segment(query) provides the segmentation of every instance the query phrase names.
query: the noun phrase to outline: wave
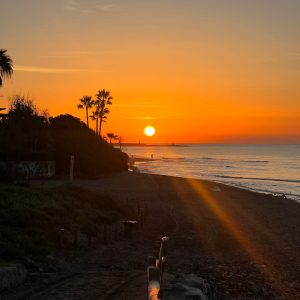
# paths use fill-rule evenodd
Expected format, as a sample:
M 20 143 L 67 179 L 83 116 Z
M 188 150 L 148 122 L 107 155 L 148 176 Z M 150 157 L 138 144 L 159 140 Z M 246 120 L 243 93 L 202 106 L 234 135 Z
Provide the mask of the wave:
M 183 159 L 188 160 L 186 158 L 182 157 L 174 157 L 176 158 L 172 157 L 174 158 L 170 157 L 162 157 L 161 160 L 174 161 L 185 160 Z
M 267 160 L 241 160 L 241 162 L 250 163 L 269 163 L 269 161 Z
M 300 183 L 300 180 L 287 179 L 269 178 L 250 177 L 234 176 L 216 175 L 215 175 L 213 176 L 220 178 L 237 179 L 255 180 L 268 181 L 285 182 L 296 183 Z

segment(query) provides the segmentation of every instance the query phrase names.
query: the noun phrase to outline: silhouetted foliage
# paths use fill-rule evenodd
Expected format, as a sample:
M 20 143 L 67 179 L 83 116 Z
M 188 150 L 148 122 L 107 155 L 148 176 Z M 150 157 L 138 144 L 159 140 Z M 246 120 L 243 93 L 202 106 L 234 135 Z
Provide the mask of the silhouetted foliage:
M 8 114 L 8 118 L 0 124 L 0 138 L 1 142 L 0 153 L 0 160 L 47 160 L 50 154 L 48 128 L 48 121 L 46 117 L 39 115 L 36 107 L 31 100 L 19 95 L 16 95 L 11 102 Z
M 110 145 L 112 142 L 112 140 L 117 140 L 118 138 L 118 136 L 113 133 L 107 133 L 107 136 L 109 140 Z
M 13 72 L 13 63 L 11 57 L 6 54 L 7 50 L 4 49 L 0 49 L 0 87 L 1 87 L 3 83 L 3 79 L 11 77 Z
M 85 109 L 86 111 L 86 123 L 89 128 L 89 109 L 93 107 L 94 103 L 91 96 L 84 96 L 80 99 L 80 103 L 76 106 L 80 109 Z
M 50 118 L 50 130 L 54 145 L 54 158 L 57 163 L 57 174 L 66 174 L 69 169 L 69 162 L 71 154 L 75 156 L 75 175 L 83 177 L 96 177 L 105 172 L 124 170 L 127 169 L 127 155 L 119 150 L 114 148 L 97 135 L 91 130 L 79 119 L 69 115 L 61 115 L 54 118 Z
M 127 155 L 119 150 L 114 148 L 91 130 L 79 119 L 69 115 L 62 115 L 49 119 L 45 116 L 39 114 L 38 110 L 32 101 L 22 96 L 15 96 L 11 103 L 8 114 L 8 118 L 0 123 L 0 161 L 31 161 L 52 160 L 56 160 L 56 173 L 59 175 L 67 175 L 69 171 L 70 156 L 75 154 L 75 167 L 74 172 L 76 176 L 85 177 L 97 177 L 104 173 L 123 170 L 127 169 Z
M 98 133 L 101 137 L 102 127 L 102 123 L 107 121 L 107 115 L 108 115 L 110 111 L 107 107 L 108 105 L 112 105 L 112 99 L 111 92 L 104 89 L 103 90 L 99 90 L 97 94 L 96 95 L 95 105 L 96 109 L 93 113 L 92 117 L 95 119 L 96 117 L 96 133 Z

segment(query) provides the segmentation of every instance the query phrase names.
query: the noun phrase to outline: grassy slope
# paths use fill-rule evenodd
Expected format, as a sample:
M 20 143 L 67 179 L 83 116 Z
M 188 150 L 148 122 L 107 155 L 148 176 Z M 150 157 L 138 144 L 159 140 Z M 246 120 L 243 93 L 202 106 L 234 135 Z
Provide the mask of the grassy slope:
M 96 234 L 101 231 L 101 225 L 105 223 L 113 223 L 122 218 L 130 214 L 130 209 L 106 196 L 79 188 L 65 187 L 56 188 L 43 186 L 44 187 L 23 187 L 8 185 L 0 185 L 0 241 L 5 243 L 6 249 L 2 256 L 5 260 L 21 260 L 25 258 L 32 258 L 36 259 L 45 257 L 51 250 L 59 247 L 59 228 L 64 228 L 65 231 L 71 234 L 76 230 L 88 235 Z

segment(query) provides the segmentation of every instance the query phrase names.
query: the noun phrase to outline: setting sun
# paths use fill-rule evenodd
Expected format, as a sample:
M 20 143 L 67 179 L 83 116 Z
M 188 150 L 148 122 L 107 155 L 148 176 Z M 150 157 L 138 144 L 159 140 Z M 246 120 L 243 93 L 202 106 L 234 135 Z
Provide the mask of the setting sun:
M 149 136 L 154 136 L 156 131 L 154 127 L 152 126 L 149 126 L 145 127 L 144 131 L 145 135 L 151 137 Z

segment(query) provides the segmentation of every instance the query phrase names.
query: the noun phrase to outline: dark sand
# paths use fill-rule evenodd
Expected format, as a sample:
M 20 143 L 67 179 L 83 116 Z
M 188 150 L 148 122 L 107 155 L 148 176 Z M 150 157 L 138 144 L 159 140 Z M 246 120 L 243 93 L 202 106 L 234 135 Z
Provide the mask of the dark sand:
M 279 197 L 249 191 L 212 182 L 156 175 L 126 173 L 114 177 L 94 182 L 82 182 L 83 185 L 102 190 L 122 198 L 128 198 L 148 205 L 150 216 L 144 235 L 149 238 L 156 232 L 173 231 L 176 227 L 176 232 L 172 234 L 166 271 L 174 275 L 181 273 L 195 273 L 206 279 L 211 286 L 215 299 L 300 299 L 300 204 L 295 201 Z M 174 218 L 170 217 L 170 211 L 173 211 Z
M 58 290 L 53 288 L 51 296 L 45 299 L 95 299 L 97 292 L 102 293 L 100 289 L 108 282 L 104 280 L 106 274 L 115 274 L 125 279 L 133 272 L 137 271 L 140 276 L 108 299 L 145 299 L 146 291 L 146 258 L 151 254 L 152 246 L 157 235 L 170 231 L 171 236 L 166 267 L 166 273 L 173 275 L 194 273 L 205 279 L 210 286 L 210 299 L 300 299 L 300 204 L 292 200 L 248 191 L 212 182 L 156 175 L 140 174 L 126 172 L 98 180 L 76 180 L 75 184 L 90 189 L 104 192 L 122 201 L 128 202 L 135 206 L 147 207 L 149 215 L 145 227 L 138 231 L 135 238 L 131 240 L 122 240 L 106 245 L 100 245 L 93 249 L 85 250 L 79 254 L 74 253 L 68 257 L 70 261 L 87 269 L 95 268 L 100 272 L 98 277 L 92 272 L 84 273 L 94 277 L 85 282 L 94 282 L 94 286 L 85 285 L 85 289 L 76 289 L 78 284 L 73 283 L 74 291 L 69 285 Z M 68 297 L 72 289 L 73 297 Z

